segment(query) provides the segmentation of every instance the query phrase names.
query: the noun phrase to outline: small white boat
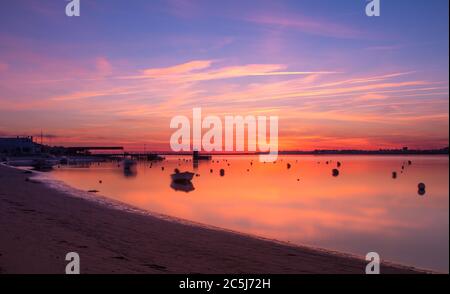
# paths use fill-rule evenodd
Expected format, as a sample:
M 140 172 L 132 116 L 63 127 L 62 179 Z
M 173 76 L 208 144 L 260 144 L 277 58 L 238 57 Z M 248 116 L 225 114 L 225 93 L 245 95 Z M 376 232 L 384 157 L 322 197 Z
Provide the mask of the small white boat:
M 176 169 L 174 174 L 171 174 L 171 177 L 172 181 L 177 182 L 190 182 L 193 178 L 195 174 L 190 172 L 180 172 L 177 170 Z

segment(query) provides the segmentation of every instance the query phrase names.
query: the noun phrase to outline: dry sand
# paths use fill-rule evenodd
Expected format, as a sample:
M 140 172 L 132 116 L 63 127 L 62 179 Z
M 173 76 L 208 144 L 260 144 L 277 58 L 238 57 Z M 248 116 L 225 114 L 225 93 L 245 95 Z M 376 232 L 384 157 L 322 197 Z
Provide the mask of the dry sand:
M 66 264 L 65 257 L 66 253 L 74 251 L 79 253 L 81 260 L 81 273 L 235 273 L 288 273 L 292 274 L 309 273 L 364 273 L 366 262 L 362 259 L 305 247 L 295 246 L 226 231 L 171 221 L 154 216 L 144 215 L 107 207 L 98 203 L 66 194 L 37 181 L 26 181 L 31 176 L 22 171 L 0 165 L 0 273 L 64 273 Z M 418 273 L 419 271 L 405 267 L 382 263 L 381 273 Z

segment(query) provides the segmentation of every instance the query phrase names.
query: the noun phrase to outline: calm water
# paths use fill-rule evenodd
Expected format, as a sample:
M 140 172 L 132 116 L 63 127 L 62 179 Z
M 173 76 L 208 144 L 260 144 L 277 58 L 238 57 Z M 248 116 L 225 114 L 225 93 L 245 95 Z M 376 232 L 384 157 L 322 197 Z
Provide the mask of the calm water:
M 126 172 L 115 163 L 96 164 L 86 167 L 62 167 L 52 172 L 56 178 L 83 190 L 98 190 L 103 195 L 151 211 L 220 227 L 299 244 L 304 244 L 361 255 L 375 250 L 384 259 L 410 265 L 449 272 L 449 161 L 447 156 L 422 156 L 412 157 L 390 156 L 281 156 L 276 163 L 260 163 L 257 156 L 223 156 L 213 158 L 214 162 L 201 162 L 197 168 L 190 162 L 184 162 L 189 157 L 168 157 L 166 161 L 158 163 L 141 162 L 133 170 Z M 170 175 L 176 167 L 183 171 L 193 171 L 201 175 L 192 179 L 193 186 L 171 186 Z M 338 161 L 342 162 L 339 177 L 332 177 L 332 171 Z M 417 186 L 421 182 L 426 184 L 426 195 L 419 195 Z M 226 172 L 222 178 L 218 172 L 222 167 Z M 392 171 L 398 171 L 397 179 L 392 178 Z M 407 160 L 412 160 L 412 165 L 405 164 Z M 195 189 L 189 193 L 183 190 Z M 287 169 L 287 163 L 291 164 L 291 168 Z M 400 169 L 404 163 L 405 170 Z

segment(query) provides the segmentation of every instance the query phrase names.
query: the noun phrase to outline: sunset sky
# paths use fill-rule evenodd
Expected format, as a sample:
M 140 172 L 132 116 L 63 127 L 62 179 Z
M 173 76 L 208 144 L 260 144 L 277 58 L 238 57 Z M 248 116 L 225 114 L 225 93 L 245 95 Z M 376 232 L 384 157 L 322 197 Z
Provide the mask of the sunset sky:
M 280 150 L 352 148 L 368 149 L 408 147 L 413 148 L 440 148 L 448 146 L 449 118 L 449 29 L 449 0 L 381 0 L 381 16 L 369 18 L 365 14 L 365 0 L 272 0 L 215 1 L 211 0 L 81 0 L 81 16 L 69 18 L 65 14 L 66 0 L 9 0 L 1 2 L 0 15 L 0 136 L 19 135 L 38 135 L 43 129 L 46 143 L 66 146 L 87 145 L 122 145 L 131 150 L 141 149 L 168 150 L 172 131 L 169 127 L 171 117 L 178 115 L 191 116 L 193 107 L 201 107 L 205 115 L 279 115 Z

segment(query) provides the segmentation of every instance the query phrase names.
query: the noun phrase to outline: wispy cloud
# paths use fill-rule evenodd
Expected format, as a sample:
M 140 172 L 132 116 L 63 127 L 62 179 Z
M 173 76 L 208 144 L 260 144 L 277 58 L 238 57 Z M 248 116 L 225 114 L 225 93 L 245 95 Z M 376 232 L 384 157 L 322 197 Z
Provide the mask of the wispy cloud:
M 366 50 L 373 51 L 390 51 L 402 49 L 404 46 L 405 45 L 401 45 L 397 44 L 398 45 L 384 45 L 372 46 L 365 48 Z
M 154 78 L 170 76 L 188 74 L 200 70 L 208 68 L 212 65 L 213 61 L 211 60 L 196 60 L 173 66 L 162 68 L 147 69 L 143 71 L 143 76 L 146 77 Z
M 95 61 L 95 66 L 99 75 L 104 76 L 106 76 L 112 74 L 114 69 L 112 63 L 105 57 L 97 57 Z
M 143 70 L 140 75 L 119 77 L 122 79 L 163 79 L 181 82 L 192 82 L 238 78 L 247 77 L 270 76 L 286 76 L 324 74 L 334 74 L 339 73 L 334 71 L 286 71 L 287 67 L 286 65 L 278 64 L 250 64 L 234 66 L 228 66 L 212 68 L 214 61 L 212 60 L 196 60 L 172 66 L 161 68 L 154 68 Z
M 358 38 L 363 36 L 360 30 L 337 23 L 324 20 L 313 19 L 300 15 L 282 14 L 284 15 L 268 14 L 255 14 L 244 19 L 247 21 L 261 25 L 278 28 L 296 30 L 308 34 L 339 38 Z

